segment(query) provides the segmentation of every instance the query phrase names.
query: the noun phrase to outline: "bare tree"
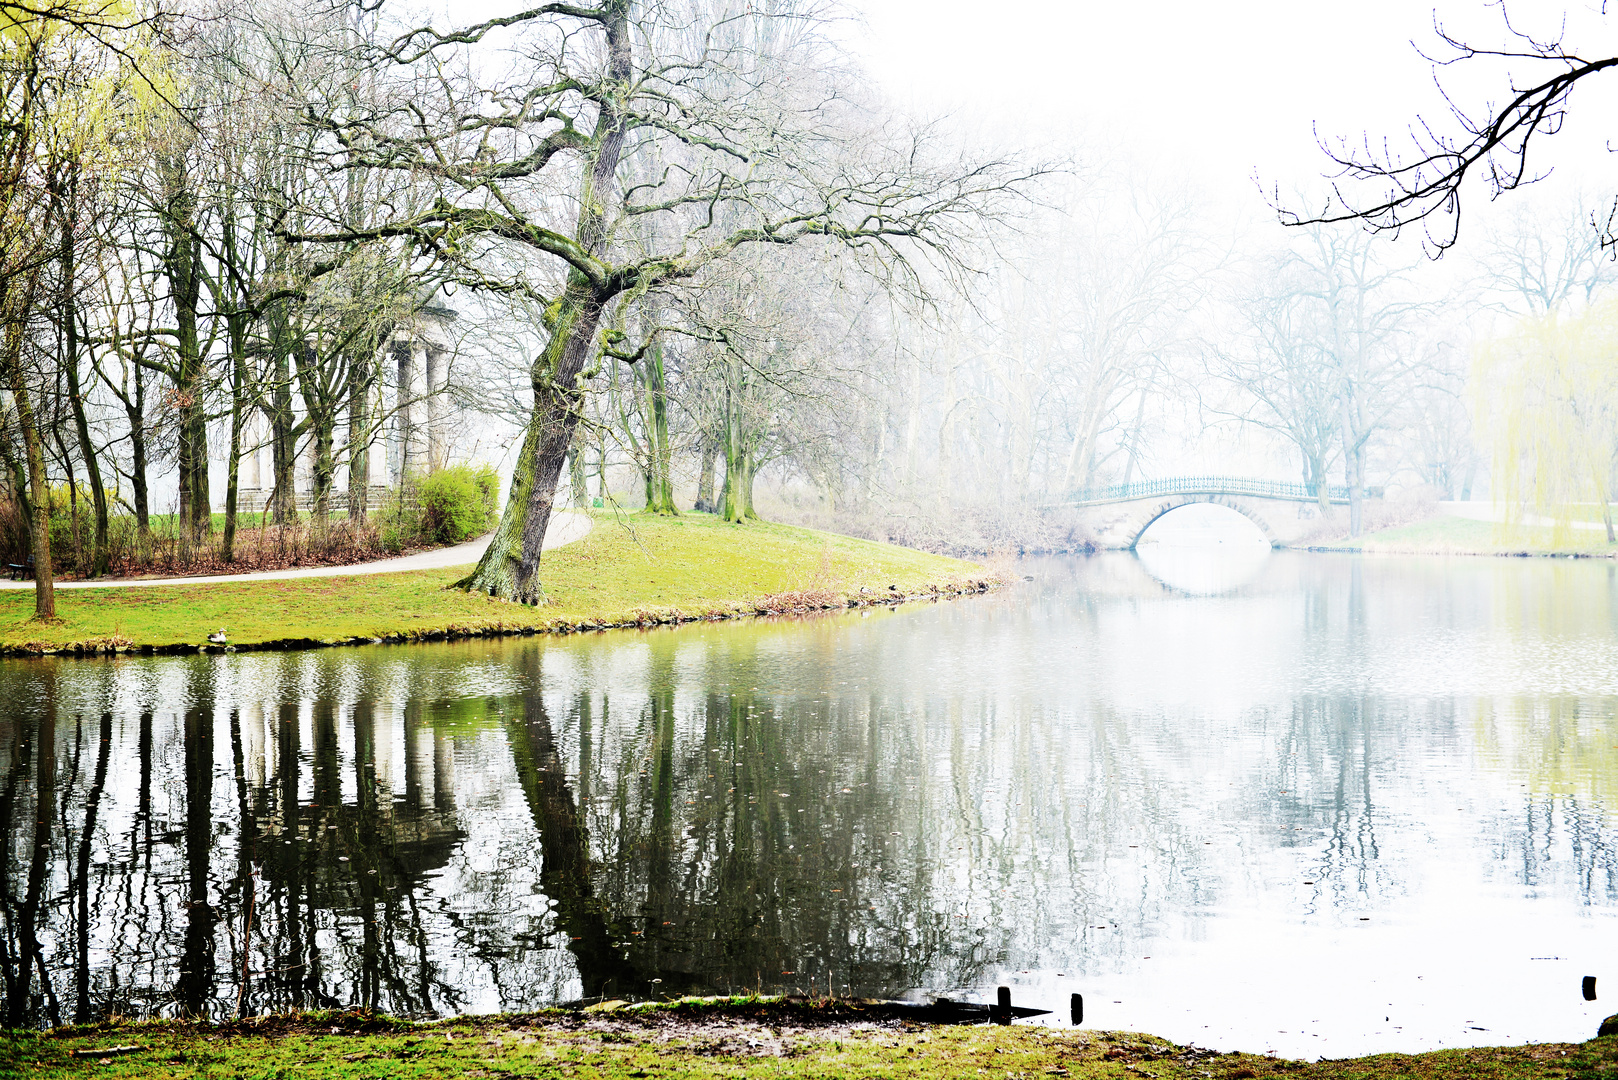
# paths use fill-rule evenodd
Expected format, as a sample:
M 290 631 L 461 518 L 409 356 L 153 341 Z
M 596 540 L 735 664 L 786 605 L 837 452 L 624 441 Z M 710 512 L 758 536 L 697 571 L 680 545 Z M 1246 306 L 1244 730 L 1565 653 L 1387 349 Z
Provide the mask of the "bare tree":
M 534 400 L 502 524 L 467 587 L 528 604 L 541 600 L 537 567 L 558 477 L 580 416 L 580 376 L 602 356 L 637 361 L 651 345 L 601 333 L 603 317 L 614 300 L 697 278 L 744 246 L 827 242 L 858 250 L 889 272 L 904 275 L 917 257 L 949 263 L 956 238 L 1004 204 L 1032 172 L 1002 160 L 967 161 L 951 154 L 933 132 L 880 124 L 839 78 L 813 8 L 785 4 L 685 8 L 672 2 L 634 8 L 625 0 L 590 5 L 551 4 L 447 33 L 425 26 L 402 33 L 375 58 L 401 74 L 396 105 L 384 113 L 325 108 L 315 120 L 329 130 L 343 164 L 402 170 L 440 182 L 442 195 L 429 209 L 364 230 L 333 225 L 300 238 L 331 243 L 401 235 L 470 269 L 476 255 L 492 247 L 522 247 L 536 266 L 522 281 L 480 281 L 491 288 L 520 288 L 545 296 L 550 336 L 530 371 Z M 479 72 L 477 51 L 497 43 L 522 59 L 501 83 Z M 648 249 L 641 244 L 665 231 L 632 229 L 641 219 L 667 217 L 679 242 Z M 646 155 L 659 164 L 649 181 L 624 182 L 626 162 Z
M 1541 178 L 1530 166 L 1530 148 L 1561 131 L 1575 87 L 1618 66 L 1618 56 L 1582 54 L 1564 39 L 1565 21 L 1556 35 L 1542 39 L 1513 25 L 1507 3 L 1500 3 L 1505 32 L 1501 44 L 1491 47 L 1472 44 L 1434 24 L 1440 50 L 1427 58 L 1436 69 L 1493 62 L 1505 67 L 1505 102 L 1468 108 L 1445 94 L 1451 123 L 1439 126 L 1419 118 L 1410 126 L 1411 146 L 1408 155 L 1368 136 L 1357 145 L 1343 138 L 1321 146 L 1338 170 L 1331 197 L 1320 212 L 1299 212 L 1276 205 L 1284 224 L 1358 221 L 1375 231 L 1397 231 L 1419 223 L 1429 246 L 1440 253 L 1455 244 L 1460 230 L 1463 184 L 1469 176 L 1479 176 L 1492 199 Z M 1612 241 L 1612 217 L 1606 221 L 1604 243 Z M 1374 192 L 1367 198 L 1359 196 L 1360 187 Z
M 1242 302 L 1248 341 L 1232 349 L 1217 350 L 1211 373 L 1253 400 L 1250 408 L 1222 411 L 1281 434 L 1300 451 L 1306 481 L 1327 507 L 1326 470 L 1333 457 L 1342 464 L 1350 496 L 1350 533 L 1360 533 L 1368 450 L 1384 434 L 1424 368 L 1424 358 L 1415 345 L 1416 319 L 1425 306 L 1412 298 L 1404 267 L 1386 264 L 1373 237 L 1361 232 L 1315 224 L 1304 230 L 1292 249 L 1261 270 L 1265 284 Z
M 1561 205 L 1542 209 L 1526 208 L 1492 231 L 1476 255 L 1474 279 L 1482 291 L 1499 307 L 1512 314 L 1542 315 L 1572 306 L 1588 306 L 1600 291 L 1618 281 L 1618 266 L 1603 245 L 1601 235 L 1591 224 L 1597 210 L 1581 196 Z
M 1227 404 L 1224 395 L 1204 394 L 1203 410 L 1216 417 L 1227 417 L 1273 432 L 1297 449 L 1305 486 L 1318 497 L 1322 511 L 1329 507 L 1328 474 L 1340 455 L 1341 411 L 1337 404 L 1336 381 L 1322 346 L 1315 313 L 1288 255 L 1261 262 L 1243 293 L 1232 301 L 1240 319 L 1236 331 L 1208 349 L 1207 374 L 1235 390 L 1235 402 Z

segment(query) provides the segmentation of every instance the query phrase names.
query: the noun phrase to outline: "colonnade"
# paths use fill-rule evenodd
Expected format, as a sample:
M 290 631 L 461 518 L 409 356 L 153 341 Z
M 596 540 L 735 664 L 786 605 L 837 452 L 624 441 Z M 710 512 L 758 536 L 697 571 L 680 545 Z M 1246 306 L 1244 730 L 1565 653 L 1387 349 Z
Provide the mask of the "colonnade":
M 357 434 L 370 442 L 366 481 L 369 506 L 377 506 L 388 488 L 397 487 L 404 476 L 421 474 L 446 464 L 450 455 L 448 387 L 450 370 L 450 351 L 437 335 L 417 326 L 398 332 L 385 344 L 369 409 L 371 430 Z M 239 477 L 238 507 L 245 511 L 257 512 L 267 506 L 275 481 L 268 419 L 256 410 L 245 427 Z M 335 434 L 336 457 L 331 504 L 332 510 L 346 510 L 349 484 L 347 447 L 355 440 L 348 429 L 348 410 L 341 409 Z M 294 472 L 297 506 L 307 511 L 313 496 L 313 450 L 310 438 L 300 439 Z M 302 419 L 301 401 L 294 387 L 294 414 Z

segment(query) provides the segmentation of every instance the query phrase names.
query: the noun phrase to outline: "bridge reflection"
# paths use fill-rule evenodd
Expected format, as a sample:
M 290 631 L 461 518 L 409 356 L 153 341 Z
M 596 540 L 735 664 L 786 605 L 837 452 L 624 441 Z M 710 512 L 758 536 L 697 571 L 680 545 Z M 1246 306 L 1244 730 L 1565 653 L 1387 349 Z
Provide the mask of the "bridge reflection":
M 1171 590 L 1189 595 L 1210 596 L 1235 592 L 1255 580 L 1264 569 L 1270 554 L 1269 544 L 1244 544 L 1213 548 L 1142 542 L 1134 552 L 1144 569 L 1156 580 Z

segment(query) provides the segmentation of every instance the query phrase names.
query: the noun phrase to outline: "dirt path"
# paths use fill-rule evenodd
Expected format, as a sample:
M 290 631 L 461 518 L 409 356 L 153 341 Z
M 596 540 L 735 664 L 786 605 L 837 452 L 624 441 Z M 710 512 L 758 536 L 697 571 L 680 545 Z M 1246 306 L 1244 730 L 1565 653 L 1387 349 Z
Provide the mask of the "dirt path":
M 56 589 L 109 588 L 209 584 L 350 576 L 445 568 L 473 564 L 481 558 L 492 537 L 492 533 L 466 543 L 396 558 L 350 565 L 312 567 L 238 574 L 158 578 L 106 579 L 91 581 L 57 581 Z M 584 512 L 553 511 L 543 548 L 549 550 L 575 542 L 591 532 L 592 519 Z M 34 582 L 0 580 L 0 589 L 35 589 Z

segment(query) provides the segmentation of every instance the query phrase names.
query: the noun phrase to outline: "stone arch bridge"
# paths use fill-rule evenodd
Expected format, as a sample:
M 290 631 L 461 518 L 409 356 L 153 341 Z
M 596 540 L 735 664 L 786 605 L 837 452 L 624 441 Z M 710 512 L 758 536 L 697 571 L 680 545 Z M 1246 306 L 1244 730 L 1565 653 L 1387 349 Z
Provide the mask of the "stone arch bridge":
M 1224 477 L 1178 477 L 1082 490 L 1057 505 L 1082 509 L 1084 519 L 1100 547 L 1117 550 L 1133 549 L 1147 528 L 1166 513 L 1184 506 L 1196 504 L 1224 505 L 1250 519 L 1274 546 L 1288 546 L 1317 521 L 1320 511 L 1318 494 L 1302 484 Z M 1350 498 L 1347 487 L 1328 487 L 1328 502 L 1345 505 Z

